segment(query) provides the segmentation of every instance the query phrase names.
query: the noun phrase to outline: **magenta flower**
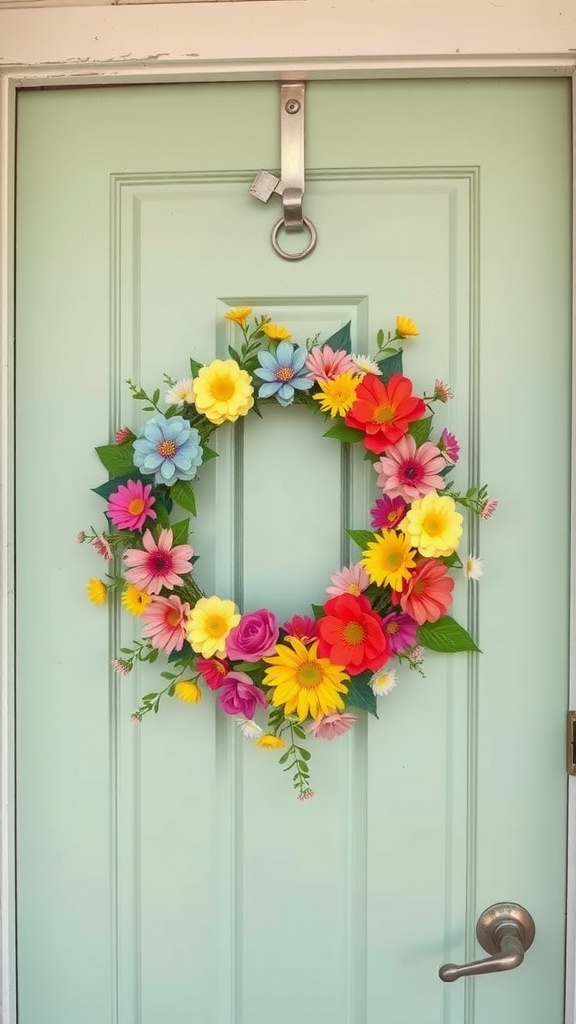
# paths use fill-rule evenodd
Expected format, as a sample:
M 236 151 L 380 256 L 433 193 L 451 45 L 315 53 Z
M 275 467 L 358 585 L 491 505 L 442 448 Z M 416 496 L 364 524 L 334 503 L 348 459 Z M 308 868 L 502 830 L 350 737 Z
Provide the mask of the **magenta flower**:
M 396 655 L 410 648 L 416 643 L 417 635 L 417 624 L 409 615 L 402 613 L 393 613 L 383 618 L 382 623 L 383 632 L 387 636 L 391 654 Z
M 377 475 L 377 484 L 391 497 L 401 497 L 409 503 L 431 492 L 443 489 L 445 480 L 438 474 L 447 465 L 440 449 L 429 442 L 424 442 L 419 448 L 411 434 L 406 434 L 387 450 L 374 465 Z
M 311 734 L 316 738 L 330 740 L 344 734 L 351 729 L 357 720 L 355 716 L 347 712 L 341 713 L 335 712 L 317 721 L 313 721 L 306 726 L 306 731 Z
M 337 596 L 344 594 L 352 594 L 356 596 L 365 591 L 371 582 L 366 571 L 360 562 L 349 567 L 344 567 L 342 570 L 331 577 L 332 586 L 327 588 L 326 593 Z
M 144 625 L 142 636 L 149 639 L 153 647 L 168 654 L 182 649 L 185 638 L 185 627 L 190 608 L 189 603 L 183 603 L 177 595 L 172 595 L 168 598 L 155 597 L 143 613 L 142 618 Z
M 400 497 L 392 498 L 386 494 L 377 500 L 370 513 L 372 528 L 376 530 L 385 529 L 393 529 L 401 522 L 405 515 L 407 506 L 404 500 Z
M 457 462 L 459 458 L 460 446 L 455 436 L 445 428 L 442 432 L 438 445 L 439 450 L 443 453 L 447 461 L 453 464 Z
M 148 484 L 144 485 L 141 480 L 128 480 L 125 485 L 120 485 L 117 490 L 110 494 L 107 507 L 107 514 L 114 525 L 120 529 L 135 530 L 141 530 L 147 518 L 156 519 L 156 512 L 151 509 L 156 499 L 151 495 L 152 485 Z
M 158 594 L 163 587 L 169 590 L 182 583 L 182 577 L 193 569 L 190 560 L 194 550 L 188 545 L 179 545 L 172 548 L 173 534 L 171 529 L 162 529 L 157 544 L 150 530 L 146 530 L 142 539 L 144 550 L 136 549 L 128 549 L 124 554 L 124 560 L 129 567 L 125 578 L 136 587 L 150 594 Z
M 492 516 L 499 506 L 499 503 L 497 499 L 488 499 L 484 504 L 481 509 L 479 514 L 482 520 L 488 520 Z
M 351 355 L 342 350 L 334 350 L 328 345 L 314 347 L 306 358 L 306 366 L 309 376 L 316 380 L 330 380 L 346 372 L 355 370 L 355 365 Z
M 265 609 L 260 609 L 254 612 L 242 616 L 238 625 L 232 628 L 226 640 L 226 655 L 233 660 L 240 660 L 255 662 L 274 653 L 279 634 L 279 628 L 276 618 L 273 613 Z
M 306 645 L 311 643 L 319 638 L 318 622 L 309 616 L 304 616 L 294 615 L 292 618 L 283 624 L 282 628 L 287 637 L 295 637 Z
M 233 671 L 228 673 L 224 680 L 218 696 L 219 703 L 225 713 L 229 715 L 241 715 L 245 718 L 253 719 L 257 705 L 265 708 L 267 704 L 266 695 L 253 682 L 247 674 Z

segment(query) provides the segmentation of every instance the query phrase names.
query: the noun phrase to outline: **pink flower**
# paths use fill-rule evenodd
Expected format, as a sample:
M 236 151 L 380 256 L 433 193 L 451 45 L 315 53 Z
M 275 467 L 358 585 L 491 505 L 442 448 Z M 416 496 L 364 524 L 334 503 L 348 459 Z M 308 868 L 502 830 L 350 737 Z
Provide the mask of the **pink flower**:
M 310 644 L 319 637 L 318 622 L 309 616 L 304 616 L 294 615 L 291 619 L 284 623 L 282 627 L 288 637 L 295 637 L 305 644 Z
M 81 530 L 77 533 L 76 540 L 77 544 L 81 544 L 85 543 L 88 539 L 88 535 L 82 530 Z
M 196 662 L 196 667 L 211 690 L 218 690 L 224 683 L 224 679 L 230 669 L 230 664 L 226 659 L 208 658 L 199 657 Z
M 253 682 L 248 675 L 242 672 L 231 671 L 223 680 L 223 685 L 218 698 L 220 705 L 225 713 L 231 715 L 241 715 L 245 718 L 252 719 L 257 706 L 267 707 L 267 700 L 265 694 Z
M 226 654 L 230 659 L 254 662 L 273 654 L 279 635 L 279 628 L 276 618 L 273 613 L 265 609 L 260 609 L 254 612 L 242 616 L 238 625 L 232 628 L 226 640 Z
M 172 591 L 174 586 L 182 584 L 182 576 L 192 571 L 191 557 L 194 550 L 188 545 L 180 545 L 172 547 L 173 534 L 171 529 L 162 529 L 157 544 L 150 530 L 145 531 L 142 541 L 145 550 L 129 549 L 124 553 L 124 559 L 129 568 L 125 576 L 134 586 L 151 594 L 158 594 L 163 587 Z
M 401 497 L 393 498 L 385 494 L 381 498 L 377 499 L 374 506 L 371 510 L 371 522 L 372 528 L 376 530 L 383 529 L 393 529 L 401 522 L 405 515 L 407 506 L 404 500 Z
M 444 489 L 444 480 L 439 474 L 446 464 L 440 449 L 429 442 L 424 442 L 419 448 L 411 434 L 406 434 L 387 450 L 374 465 L 374 469 L 378 475 L 377 484 L 391 497 L 401 497 L 409 503 L 430 492 Z
M 345 372 L 354 370 L 355 366 L 351 356 L 343 350 L 334 350 L 328 345 L 313 347 L 306 359 L 306 367 L 308 371 L 308 376 L 316 380 L 330 380 Z
M 338 573 L 331 577 L 332 586 L 327 588 L 327 593 L 337 596 L 344 594 L 352 594 L 356 596 L 366 590 L 370 583 L 370 581 L 366 571 L 360 562 L 349 567 L 345 567 Z
M 123 659 L 113 659 L 111 664 L 115 672 L 119 675 L 124 676 L 128 675 L 131 671 L 132 667 L 131 663 Z
M 107 507 L 107 514 L 114 525 L 120 529 L 135 530 L 141 530 L 147 518 L 156 519 L 156 513 L 151 509 L 156 499 L 151 495 L 152 485 L 148 484 L 144 485 L 141 480 L 128 480 L 125 485 L 120 485 L 116 491 L 110 494 Z
M 439 401 L 443 403 L 446 403 L 454 397 L 453 389 L 439 379 L 436 379 L 434 389 L 433 400 Z
M 93 539 L 93 546 L 99 555 L 106 560 L 111 560 L 113 556 L 109 542 L 102 534 Z
M 115 443 L 118 445 L 123 445 L 135 437 L 131 430 L 127 427 L 122 427 L 117 430 L 115 434 Z
M 311 734 L 316 738 L 331 740 L 334 738 L 344 734 L 351 729 L 357 720 L 355 716 L 347 712 L 341 713 L 335 712 L 317 721 L 313 721 L 306 726 L 306 731 Z
M 304 790 L 299 794 L 297 798 L 299 801 L 303 801 L 311 799 L 314 797 L 314 791 L 309 788 Z
M 144 625 L 142 632 L 143 637 L 149 638 L 153 647 L 168 654 L 182 649 L 185 638 L 185 626 L 190 609 L 189 603 L 183 603 L 177 595 L 172 595 L 168 598 L 155 597 L 143 613 L 142 618 Z
M 497 499 L 490 499 L 485 502 L 480 511 L 480 518 L 485 521 L 489 519 L 492 516 L 499 506 L 499 503 Z
M 459 444 L 455 436 L 445 428 L 442 432 L 438 445 L 439 450 L 443 453 L 447 461 L 454 464 L 458 461 L 460 448 Z
M 392 599 L 395 603 L 399 603 L 403 611 L 422 626 L 425 622 L 435 622 L 446 613 L 452 602 L 452 591 L 454 587 L 454 580 L 448 577 L 448 569 L 445 564 L 434 558 L 429 558 L 419 561 L 409 580 L 405 582 L 401 593 L 393 592 Z

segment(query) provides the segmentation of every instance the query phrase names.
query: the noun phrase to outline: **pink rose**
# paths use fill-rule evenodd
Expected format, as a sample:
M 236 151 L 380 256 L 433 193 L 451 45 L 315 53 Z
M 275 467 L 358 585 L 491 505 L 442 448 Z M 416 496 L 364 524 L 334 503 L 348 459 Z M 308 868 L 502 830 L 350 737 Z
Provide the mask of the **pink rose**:
M 224 680 L 218 696 L 219 703 L 226 714 L 233 715 L 241 714 L 248 719 L 253 719 L 257 704 L 265 708 L 267 704 L 266 696 L 253 682 L 247 674 L 240 672 L 229 672 Z
M 259 661 L 263 657 L 273 655 L 279 635 L 279 627 L 275 616 L 266 609 L 261 609 L 242 616 L 239 623 L 230 632 L 226 641 L 226 654 L 230 659 L 253 662 Z

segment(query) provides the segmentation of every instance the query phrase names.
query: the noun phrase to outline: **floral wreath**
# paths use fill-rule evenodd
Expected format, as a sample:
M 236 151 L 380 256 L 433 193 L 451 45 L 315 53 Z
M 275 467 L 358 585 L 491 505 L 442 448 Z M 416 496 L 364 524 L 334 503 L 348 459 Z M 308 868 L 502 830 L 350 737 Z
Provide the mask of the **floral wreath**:
M 394 333 L 377 332 L 375 357 L 351 354 L 350 323 L 322 343 L 317 336 L 298 346 L 287 329 L 262 316 L 249 320 L 253 310 L 245 306 L 224 314 L 241 330 L 242 343 L 206 366 L 190 359 L 190 378 L 175 380 L 165 376 L 165 410 L 160 409 L 160 388 L 150 395 L 129 380 L 132 395 L 151 414 L 137 436 L 126 426 L 117 431 L 114 443 L 95 448 L 111 479 L 93 490 L 106 501 L 107 530 L 78 533 L 78 542 L 91 544 L 117 571 L 88 581 L 87 592 L 92 603 L 103 606 L 110 591 L 118 593 L 124 610 L 142 620 L 142 639 L 123 649 L 111 664 L 118 675 L 126 676 L 137 662 L 154 663 L 161 654 L 167 659 L 163 690 L 146 694 L 131 719 L 138 723 L 168 695 L 194 705 L 202 699 L 204 688 L 214 691 L 221 711 L 235 719 L 243 735 L 261 748 L 281 750 L 280 765 L 291 775 L 300 799 L 311 798 L 308 739 L 334 739 L 353 728 L 358 710 L 377 716 L 377 699 L 390 693 L 396 683 L 395 662 L 422 673 L 424 649 L 448 653 L 479 650 L 469 633 L 449 615 L 456 569 L 475 582 L 482 574 L 482 561 L 471 555 L 462 560 L 457 551 L 463 531 L 463 509 L 487 520 L 497 507 L 484 485 L 458 492 L 449 476 L 459 458 L 459 442 L 445 427 L 435 443 L 430 440 L 435 403 L 447 403 L 454 395 L 445 383 L 436 379 L 431 395 L 415 396 L 412 381 L 402 374 L 402 341 L 420 334 L 412 319 L 398 315 Z M 297 404 L 334 421 L 324 436 L 345 444 L 363 446 L 381 492 L 370 512 L 371 528 L 346 531 L 362 553 L 358 561 L 332 575 L 325 602 L 282 623 L 266 608 L 243 612 L 230 598 L 204 594 L 193 576 L 197 556 L 188 542 L 190 518 L 175 519 L 174 505 L 196 516 L 194 485 L 199 470 L 218 454 L 208 443 L 219 428 L 275 401 L 284 407 Z

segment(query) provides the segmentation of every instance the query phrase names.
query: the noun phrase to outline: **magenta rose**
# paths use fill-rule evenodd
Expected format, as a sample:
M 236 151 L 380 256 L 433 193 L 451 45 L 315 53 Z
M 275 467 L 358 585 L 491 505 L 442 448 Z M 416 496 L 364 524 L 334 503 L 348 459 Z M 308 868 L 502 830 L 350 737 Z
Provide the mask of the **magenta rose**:
M 266 609 L 261 609 L 242 616 L 238 625 L 231 630 L 226 641 L 226 654 L 231 659 L 255 662 L 264 657 L 274 654 L 275 648 L 279 635 L 279 627 L 275 616 Z
M 242 715 L 248 719 L 252 719 L 257 706 L 266 707 L 267 703 L 266 696 L 253 682 L 248 675 L 242 672 L 229 672 L 225 677 L 218 696 L 219 703 L 226 714 L 233 715 Z

